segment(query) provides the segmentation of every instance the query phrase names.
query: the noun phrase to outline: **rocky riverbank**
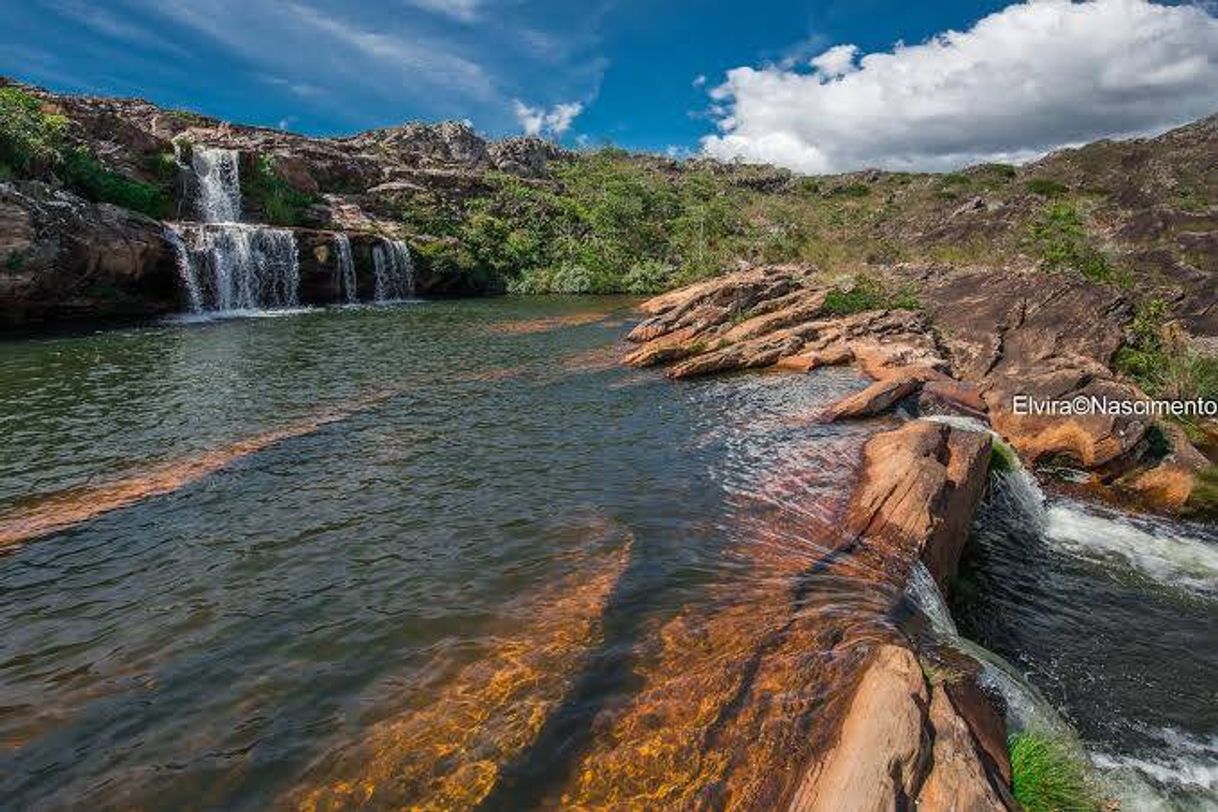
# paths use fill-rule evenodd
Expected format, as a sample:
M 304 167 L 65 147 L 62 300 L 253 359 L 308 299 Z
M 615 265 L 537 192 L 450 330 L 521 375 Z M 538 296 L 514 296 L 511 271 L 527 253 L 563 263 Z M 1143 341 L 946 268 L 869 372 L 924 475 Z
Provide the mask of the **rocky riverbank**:
M 876 583 L 877 594 L 890 595 L 894 614 L 917 566 L 924 566 L 941 588 L 955 572 L 992 464 L 1009 465 L 990 434 L 1000 436 L 1030 465 L 1068 466 L 1097 493 L 1159 510 L 1205 512 L 1204 473 L 1211 463 L 1182 432 L 1142 417 L 1100 415 L 1028 416 L 1013 408 L 1014 395 L 1056 400 L 1095 396 L 1121 401 L 1146 399 L 1145 393 L 1110 367 L 1132 319 L 1132 306 L 1118 291 L 1083 280 L 1045 273 L 963 272 L 930 268 L 901 268 L 899 279 L 918 282 L 899 307 L 867 308 L 868 298 L 837 286 L 806 266 L 768 266 L 751 268 L 649 300 L 641 306 L 646 317 L 629 335 L 640 346 L 625 358 L 633 366 L 665 365 L 674 380 L 761 367 L 801 374 L 823 366 L 854 364 L 875 382 L 805 420 L 830 421 L 869 417 L 900 409 L 914 418 L 894 430 L 875 434 L 864 448 L 862 474 L 850 498 L 838 547 L 815 567 Z M 830 737 L 833 745 L 816 751 L 789 800 L 791 809 L 840 809 L 843 797 L 858 801 L 850 808 L 1014 809 L 1002 703 L 978 685 L 979 664 L 916 633 L 875 640 Z
M 1201 477 L 1212 464 L 1181 430 L 1134 414 L 1026 415 L 1014 405 L 1016 394 L 1040 401 L 1069 401 L 1081 397 L 1134 402 L 1148 397 L 1135 383 L 1109 366 L 1124 342 L 1134 310 L 1121 291 L 1065 275 L 1039 272 L 971 271 L 905 266 L 893 275 L 917 285 L 909 306 L 849 312 L 860 301 L 807 266 L 754 267 L 653 299 L 642 305 L 648 316 L 630 335 L 642 345 L 625 359 L 635 366 L 670 364 L 668 376 L 679 379 L 719 372 L 770 367 L 805 372 L 822 366 L 853 363 L 876 381 L 863 392 L 831 407 L 821 420 L 873 416 L 907 402 L 915 413 L 949 414 L 987 421 L 1028 463 L 1073 468 L 1104 494 L 1155 509 L 1203 514 L 1212 509 Z M 1215 426 L 1201 421 L 1200 432 L 1209 437 Z
M 503 291 L 578 293 L 658 293 L 736 266 L 801 261 L 833 274 L 901 277 L 899 284 L 915 284 L 918 267 L 987 270 L 987 277 L 954 276 L 952 286 L 989 282 L 992 268 L 1007 276 L 1047 270 L 1116 290 L 1136 309 L 1164 311 L 1202 342 L 1218 332 L 1215 146 L 1218 142 L 1218 119 L 1211 117 L 1154 138 L 1092 144 L 1023 166 L 987 164 L 944 175 L 867 171 L 836 176 L 804 177 L 773 167 L 726 164 L 703 158 L 679 160 L 612 149 L 570 151 L 538 138 L 487 140 L 462 123 L 411 123 L 343 137 L 313 137 L 219 120 L 142 101 L 58 94 L 0 79 L 5 126 L 0 128 L 0 326 L 156 314 L 189 306 L 162 223 L 203 220 L 196 209 L 207 174 L 196 165 L 199 155 L 226 153 L 240 184 L 240 223 L 289 231 L 300 258 L 300 304 L 346 301 L 335 242 L 350 240 L 356 275 L 366 280 L 376 271 L 368 242 L 390 241 L 410 246 L 419 294 L 470 295 Z M 924 296 L 926 308 L 958 306 L 970 291 L 951 288 Z M 1010 315 L 986 310 L 982 287 L 971 290 L 980 319 Z M 1098 294 L 1084 304 L 1112 304 Z

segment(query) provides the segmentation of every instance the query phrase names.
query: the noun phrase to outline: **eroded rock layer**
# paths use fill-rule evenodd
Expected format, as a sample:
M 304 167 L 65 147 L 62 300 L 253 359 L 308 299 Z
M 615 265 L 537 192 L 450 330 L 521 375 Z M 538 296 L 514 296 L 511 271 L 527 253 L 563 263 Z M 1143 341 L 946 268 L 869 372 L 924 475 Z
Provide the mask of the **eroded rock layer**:
M 915 286 L 920 309 L 876 309 L 842 315 L 840 291 L 811 268 L 795 266 L 753 267 L 652 299 L 641 308 L 648 316 L 629 336 L 641 345 L 625 359 L 634 366 L 669 365 L 668 375 L 676 379 L 743 369 L 771 367 L 806 372 L 821 366 L 854 363 L 876 381 L 870 388 L 828 408 L 823 420 L 869 417 L 910 401 L 923 412 L 956 415 L 986 421 L 1030 463 L 1060 461 L 1095 472 L 1104 484 L 1121 476 L 1160 507 L 1177 508 L 1189 498 L 1194 475 L 1208 464 L 1183 435 L 1173 435 L 1167 459 L 1152 458 L 1149 418 L 1115 408 L 1087 413 L 1038 413 L 1028 404 L 1141 401 L 1146 394 L 1111 370 L 1110 364 L 1123 343 L 1133 310 L 1121 292 L 1071 275 L 997 270 L 977 271 L 904 267 L 891 280 Z

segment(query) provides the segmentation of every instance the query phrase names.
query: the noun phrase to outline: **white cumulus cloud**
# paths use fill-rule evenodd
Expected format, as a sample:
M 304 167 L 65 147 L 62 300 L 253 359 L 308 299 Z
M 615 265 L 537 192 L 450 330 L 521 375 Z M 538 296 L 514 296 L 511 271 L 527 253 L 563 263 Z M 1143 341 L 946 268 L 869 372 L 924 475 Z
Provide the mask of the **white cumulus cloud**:
M 711 92 L 719 133 L 702 139 L 703 151 L 710 156 L 773 163 L 813 174 L 876 166 L 897 169 L 941 170 L 987 160 L 1024 161 L 1056 148 L 1107 136 L 1124 137 L 1160 131 L 1218 110 L 1218 20 L 1201 5 L 1164 6 L 1144 0 L 1028 0 L 981 19 L 969 31 L 947 31 L 920 45 L 896 45 L 891 51 L 863 54 L 853 45 L 836 45 L 800 67 L 737 67 Z
M 560 136 L 570 128 L 574 120 L 583 111 L 583 104 L 579 102 L 560 103 L 549 109 L 528 105 L 516 99 L 513 106 L 516 117 L 526 135 L 533 136 L 541 135 Z

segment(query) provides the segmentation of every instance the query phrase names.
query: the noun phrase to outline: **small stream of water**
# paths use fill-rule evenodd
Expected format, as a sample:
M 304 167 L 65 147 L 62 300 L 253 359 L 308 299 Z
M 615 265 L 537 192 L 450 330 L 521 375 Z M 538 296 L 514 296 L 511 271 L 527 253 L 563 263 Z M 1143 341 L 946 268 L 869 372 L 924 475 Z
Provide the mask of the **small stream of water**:
M 955 614 L 964 635 L 1004 658 L 1076 731 L 1108 791 L 1130 810 L 1218 810 L 1218 532 L 1212 527 L 1133 515 L 1055 495 L 1045 496 L 1028 474 L 1001 475 L 974 526 L 967 567 L 970 576 L 954 593 Z

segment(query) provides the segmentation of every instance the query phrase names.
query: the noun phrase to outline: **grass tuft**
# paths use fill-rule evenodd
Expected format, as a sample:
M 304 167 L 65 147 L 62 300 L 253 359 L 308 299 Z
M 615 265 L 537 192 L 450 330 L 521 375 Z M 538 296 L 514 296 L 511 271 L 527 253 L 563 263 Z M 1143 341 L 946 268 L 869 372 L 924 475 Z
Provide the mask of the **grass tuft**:
M 994 437 L 992 444 L 989 468 L 991 472 L 1006 473 L 1011 473 L 1021 469 L 1021 463 L 1015 450 L 1008 444 Z
M 1026 812 L 1094 812 L 1101 807 L 1088 781 L 1088 769 L 1083 759 L 1070 744 L 1059 739 L 1036 733 L 1027 732 L 1013 735 L 1008 742 L 1011 761 L 1013 793 Z

